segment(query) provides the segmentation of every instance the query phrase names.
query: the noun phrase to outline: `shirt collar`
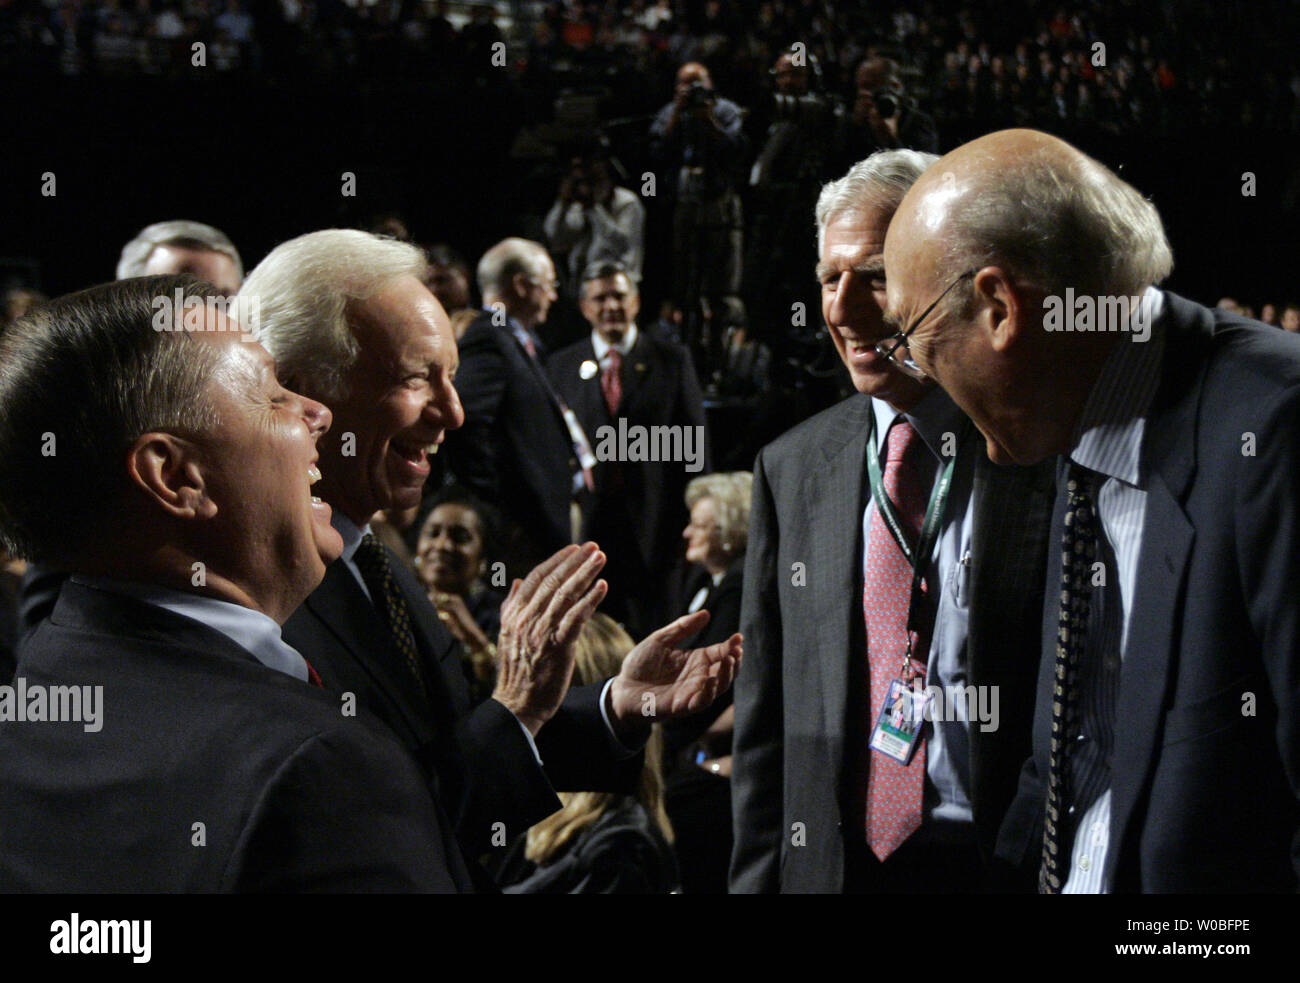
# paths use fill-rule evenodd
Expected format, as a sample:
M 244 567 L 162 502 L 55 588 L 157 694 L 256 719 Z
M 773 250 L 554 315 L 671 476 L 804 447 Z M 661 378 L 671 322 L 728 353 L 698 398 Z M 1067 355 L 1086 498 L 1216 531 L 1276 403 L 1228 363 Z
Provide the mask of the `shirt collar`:
M 937 459 L 946 460 L 946 451 L 952 451 L 952 446 L 945 447 L 946 436 L 950 434 L 958 438 L 964 426 L 965 420 L 961 410 L 942 388 L 934 386 L 907 413 L 900 413 L 884 400 L 873 397 L 873 411 L 875 415 L 877 445 L 883 447 L 887 438 L 888 430 L 900 416 L 908 420 Z
M 198 622 L 222 634 L 248 653 L 265 666 L 306 682 L 308 678 L 307 665 L 302 655 L 282 640 L 280 624 L 262 612 L 217 598 L 155 585 L 77 574 L 70 579 L 93 589 L 124 595 Z
M 1163 293 L 1152 287 L 1145 291 L 1134 315 L 1143 317 L 1151 329 L 1146 341 L 1137 341 L 1137 334 L 1125 332 L 1113 347 L 1085 403 L 1070 458 L 1076 463 L 1108 477 L 1117 479 L 1135 487 L 1142 487 L 1146 478 L 1141 471 L 1141 452 L 1146 416 L 1159 385 L 1165 336 L 1160 319 L 1164 309 Z
M 344 545 L 341 559 L 347 563 L 351 564 L 364 536 L 371 533 L 369 522 L 363 527 L 359 527 L 349 518 L 339 510 L 333 509 L 331 517 L 331 525 L 339 533 Z
M 592 332 L 592 342 L 597 361 L 603 362 L 611 347 L 616 348 L 624 358 L 628 356 L 637 339 L 637 326 L 633 323 L 619 344 L 612 346 L 596 331 Z

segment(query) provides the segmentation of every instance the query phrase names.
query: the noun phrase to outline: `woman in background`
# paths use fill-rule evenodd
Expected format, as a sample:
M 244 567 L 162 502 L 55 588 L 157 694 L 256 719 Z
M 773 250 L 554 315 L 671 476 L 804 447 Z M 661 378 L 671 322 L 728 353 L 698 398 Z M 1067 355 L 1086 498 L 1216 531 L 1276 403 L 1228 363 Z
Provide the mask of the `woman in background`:
M 564 808 L 537 824 L 511 846 L 497 873 L 505 893 L 568 893 L 670 894 L 678 888 L 678 871 L 671 845 L 673 831 L 664 808 L 661 772 L 662 738 L 657 723 L 645 748 L 645 760 L 636 795 L 600 792 L 559 793 Z M 631 637 L 609 617 L 597 612 L 578 636 L 573 685 L 583 685 L 616 675 L 634 643 Z
M 466 494 L 450 488 L 439 493 L 421 527 L 415 559 L 416 572 L 449 632 L 461 642 L 467 656 L 473 701 L 477 703 L 489 697 L 495 683 L 496 640 L 500 629 L 500 608 L 506 595 L 488 586 L 495 526 L 491 509 Z
M 732 838 L 730 802 L 731 743 L 734 726 L 733 694 L 729 688 L 707 710 L 665 724 L 666 807 L 677 834 L 676 848 L 681 866 L 683 893 L 726 893 Z M 689 482 L 685 496 L 691 519 L 682 536 L 687 540 L 686 560 L 694 566 L 694 576 L 686 580 L 687 613 L 708 609 L 712 619 L 689 645 L 708 645 L 739 631 L 743 573 L 752 489 L 752 474 L 741 471 L 702 476 Z

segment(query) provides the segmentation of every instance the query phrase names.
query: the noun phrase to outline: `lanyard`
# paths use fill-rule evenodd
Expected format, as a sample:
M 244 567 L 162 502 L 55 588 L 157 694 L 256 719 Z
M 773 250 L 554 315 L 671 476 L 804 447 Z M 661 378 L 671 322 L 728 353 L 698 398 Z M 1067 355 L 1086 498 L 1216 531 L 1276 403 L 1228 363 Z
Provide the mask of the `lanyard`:
M 956 461 L 962 447 L 967 443 L 964 432 L 956 454 L 948 460 L 932 490 L 916 548 L 912 549 L 892 501 L 885 491 L 876 437 L 875 413 L 873 408 L 869 422 L 867 456 L 872 495 L 879 514 L 913 570 L 906 628 L 906 650 L 900 675 L 905 675 L 912 656 L 912 636 L 916 629 L 914 624 L 924 576 L 938 538 L 947 502 Z

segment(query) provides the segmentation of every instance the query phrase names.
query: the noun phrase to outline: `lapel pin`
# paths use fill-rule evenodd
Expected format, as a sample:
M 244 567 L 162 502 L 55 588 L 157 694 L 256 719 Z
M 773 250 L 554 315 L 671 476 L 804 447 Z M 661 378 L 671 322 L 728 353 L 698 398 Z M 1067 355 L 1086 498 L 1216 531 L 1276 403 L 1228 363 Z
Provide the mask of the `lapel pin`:
M 579 375 L 584 380 L 590 380 L 598 374 L 599 369 L 597 363 L 591 360 L 584 360 L 581 364 L 579 370 Z

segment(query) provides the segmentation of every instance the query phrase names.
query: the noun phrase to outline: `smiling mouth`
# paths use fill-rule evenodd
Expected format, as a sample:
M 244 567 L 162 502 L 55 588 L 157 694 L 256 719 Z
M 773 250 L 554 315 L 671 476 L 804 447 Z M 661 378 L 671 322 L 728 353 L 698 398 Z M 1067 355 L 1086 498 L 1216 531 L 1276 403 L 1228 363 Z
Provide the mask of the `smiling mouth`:
M 313 464 L 307 470 L 308 483 L 309 487 L 315 484 L 321 480 L 322 475 L 317 465 Z M 311 502 L 316 505 L 323 504 L 322 499 L 312 494 L 310 497 Z

